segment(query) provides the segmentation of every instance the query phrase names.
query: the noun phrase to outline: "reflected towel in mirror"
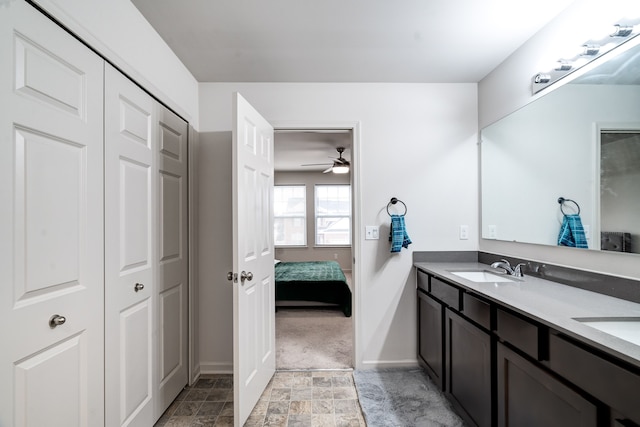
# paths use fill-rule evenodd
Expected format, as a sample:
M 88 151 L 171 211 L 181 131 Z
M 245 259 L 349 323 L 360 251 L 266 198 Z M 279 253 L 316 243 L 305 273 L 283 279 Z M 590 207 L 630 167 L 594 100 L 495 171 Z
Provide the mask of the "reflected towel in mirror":
M 588 248 L 588 246 L 584 230 L 579 214 L 572 214 L 570 215 L 564 215 L 563 221 L 558 238 L 558 246 L 564 246 L 580 248 Z

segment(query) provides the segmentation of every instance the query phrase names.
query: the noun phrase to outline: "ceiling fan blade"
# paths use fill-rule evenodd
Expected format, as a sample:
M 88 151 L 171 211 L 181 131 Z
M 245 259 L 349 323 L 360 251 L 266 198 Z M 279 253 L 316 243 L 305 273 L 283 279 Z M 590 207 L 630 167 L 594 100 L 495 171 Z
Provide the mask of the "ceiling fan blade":
M 319 166 L 330 165 L 334 165 L 331 163 L 317 163 L 315 164 L 303 164 L 300 166 Z
M 322 172 L 324 175 L 324 173 L 328 173 L 332 171 L 333 167 L 333 164 L 332 166 Z

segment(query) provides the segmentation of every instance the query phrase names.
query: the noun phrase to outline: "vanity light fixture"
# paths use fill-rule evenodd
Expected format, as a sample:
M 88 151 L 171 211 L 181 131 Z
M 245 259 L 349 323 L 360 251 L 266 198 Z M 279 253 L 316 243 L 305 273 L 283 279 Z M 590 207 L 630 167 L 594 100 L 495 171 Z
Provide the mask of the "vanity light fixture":
M 592 61 L 620 45 L 640 35 L 640 17 L 630 19 L 626 18 L 622 19 L 600 35 L 593 38 L 585 42 L 576 53 L 563 57 L 555 62 L 548 70 L 544 70 L 534 75 L 532 79 L 532 94 L 535 94 L 571 73 L 590 63 Z

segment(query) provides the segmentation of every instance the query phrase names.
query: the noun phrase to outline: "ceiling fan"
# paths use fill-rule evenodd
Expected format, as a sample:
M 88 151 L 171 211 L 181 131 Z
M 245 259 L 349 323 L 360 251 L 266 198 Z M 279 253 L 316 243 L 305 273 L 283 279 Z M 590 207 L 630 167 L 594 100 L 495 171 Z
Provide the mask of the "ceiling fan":
M 331 172 L 339 174 L 349 173 L 350 162 L 342 157 L 342 154 L 346 148 L 342 147 L 337 147 L 336 149 L 339 154 L 339 158 L 331 157 L 330 158 L 334 159 L 332 163 L 326 163 L 304 164 L 300 166 L 310 166 L 329 165 L 331 166 L 322 172 L 327 173 Z

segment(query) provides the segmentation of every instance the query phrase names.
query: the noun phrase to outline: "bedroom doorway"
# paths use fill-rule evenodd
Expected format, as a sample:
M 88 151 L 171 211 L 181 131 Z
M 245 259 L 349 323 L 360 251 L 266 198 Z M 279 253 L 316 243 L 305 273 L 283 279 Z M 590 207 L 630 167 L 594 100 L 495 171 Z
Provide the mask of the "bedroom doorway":
M 274 139 L 274 235 L 276 268 L 276 370 L 349 369 L 354 367 L 355 353 L 355 312 L 352 316 L 352 305 L 355 300 L 355 284 L 353 278 L 354 246 L 354 183 L 353 164 L 354 128 L 276 128 Z

